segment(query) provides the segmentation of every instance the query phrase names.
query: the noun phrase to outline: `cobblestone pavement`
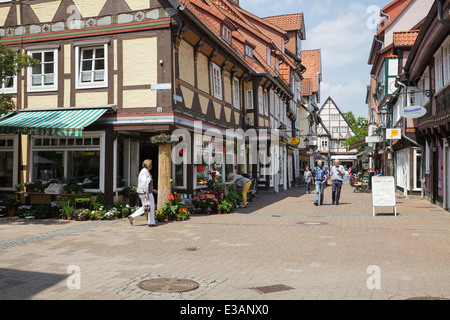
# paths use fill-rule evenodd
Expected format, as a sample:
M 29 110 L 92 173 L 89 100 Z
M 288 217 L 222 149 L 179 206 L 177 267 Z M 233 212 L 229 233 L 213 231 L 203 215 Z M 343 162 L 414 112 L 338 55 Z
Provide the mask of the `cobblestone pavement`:
M 353 193 L 351 188 L 345 184 L 339 206 L 331 206 L 331 188 L 325 188 L 325 204 L 317 207 L 313 205 L 314 194 L 305 194 L 305 188 L 296 187 L 278 194 L 263 192 L 246 208 L 232 214 L 192 216 L 188 221 L 163 223 L 154 228 L 148 228 L 143 217 L 136 220 L 132 227 L 126 220 L 87 222 L 53 220 L 27 221 L 16 218 L 0 218 L 0 299 L 79 300 L 83 299 L 140 300 L 158 299 L 247 300 L 287 300 L 308 299 L 321 300 L 352 299 L 399 300 L 417 297 L 431 297 L 450 298 L 450 213 L 419 199 L 397 198 L 397 218 L 389 208 L 377 208 L 377 217 L 372 217 L 371 193 Z M 199 289 L 182 293 L 152 293 L 138 288 L 139 281 L 162 277 L 189 279 L 198 282 Z M 281 285 L 278 292 L 266 292 L 258 287 Z

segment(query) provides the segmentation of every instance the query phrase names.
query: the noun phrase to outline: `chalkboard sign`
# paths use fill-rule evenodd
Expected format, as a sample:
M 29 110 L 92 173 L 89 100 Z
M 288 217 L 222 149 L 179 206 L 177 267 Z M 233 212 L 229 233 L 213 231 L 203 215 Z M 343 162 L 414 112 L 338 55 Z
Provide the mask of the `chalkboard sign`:
M 394 177 L 388 176 L 378 177 L 374 176 L 372 179 L 372 190 L 373 212 L 373 216 L 375 216 L 375 207 L 393 207 L 394 209 L 395 216 L 397 216 L 396 205 L 395 188 L 395 184 Z

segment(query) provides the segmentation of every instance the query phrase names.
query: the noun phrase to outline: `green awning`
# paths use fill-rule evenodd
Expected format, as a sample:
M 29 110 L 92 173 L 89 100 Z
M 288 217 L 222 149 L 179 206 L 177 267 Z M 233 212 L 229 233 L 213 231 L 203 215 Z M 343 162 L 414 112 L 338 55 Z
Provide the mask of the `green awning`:
M 81 109 L 70 108 L 58 110 L 24 111 L 18 113 L 5 119 L 0 121 L 0 133 L 9 134 L 17 134 L 19 133 L 26 134 L 56 136 L 70 136 L 81 137 L 83 129 L 93 123 L 105 113 L 109 109 L 107 107 L 103 108 Z

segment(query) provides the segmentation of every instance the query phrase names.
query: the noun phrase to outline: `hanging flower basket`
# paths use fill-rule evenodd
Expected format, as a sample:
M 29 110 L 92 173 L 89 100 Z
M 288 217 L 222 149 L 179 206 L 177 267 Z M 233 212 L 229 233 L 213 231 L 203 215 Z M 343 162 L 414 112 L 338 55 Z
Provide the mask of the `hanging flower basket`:
M 197 165 L 197 171 L 202 172 L 205 170 L 205 166 L 201 165 Z
M 169 144 L 175 142 L 173 141 L 172 140 L 172 136 L 169 134 L 160 134 L 155 136 L 154 136 L 150 138 L 151 143 L 154 144 Z

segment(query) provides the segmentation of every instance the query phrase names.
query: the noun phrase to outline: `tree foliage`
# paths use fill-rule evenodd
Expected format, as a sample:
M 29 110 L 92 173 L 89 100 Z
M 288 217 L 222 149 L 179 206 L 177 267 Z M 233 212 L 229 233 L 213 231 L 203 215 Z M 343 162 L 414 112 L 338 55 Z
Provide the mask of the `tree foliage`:
M 355 118 L 355 117 L 351 111 L 350 111 L 346 113 L 345 112 L 344 116 L 348 122 L 351 128 L 355 135 L 347 139 L 343 144 L 343 146 L 348 147 L 351 145 L 364 139 L 368 136 L 368 122 L 367 118 L 361 117 Z M 358 152 L 360 152 L 364 151 L 364 146 L 357 148 Z
M 32 58 L 26 54 L 17 52 L 13 50 L 7 46 L 0 43 L 0 86 L 9 77 L 13 77 L 17 75 L 23 68 L 37 66 L 40 62 Z M 6 113 L 15 109 L 15 104 L 12 95 L 0 93 L 0 115 Z

